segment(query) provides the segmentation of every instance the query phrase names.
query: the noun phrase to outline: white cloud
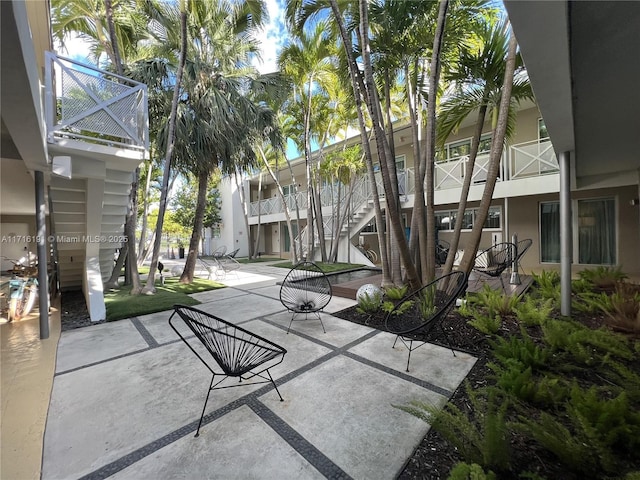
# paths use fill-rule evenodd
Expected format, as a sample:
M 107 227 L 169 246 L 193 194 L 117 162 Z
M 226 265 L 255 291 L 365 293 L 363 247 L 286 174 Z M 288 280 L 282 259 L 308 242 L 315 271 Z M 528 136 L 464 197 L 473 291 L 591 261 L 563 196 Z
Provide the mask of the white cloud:
M 261 59 L 254 59 L 253 65 L 262 73 L 274 72 L 278 69 L 277 64 L 277 56 L 286 38 L 286 32 L 283 0 L 267 0 L 266 4 L 269 17 L 268 23 L 257 33 L 256 39 L 259 43 L 261 54 Z

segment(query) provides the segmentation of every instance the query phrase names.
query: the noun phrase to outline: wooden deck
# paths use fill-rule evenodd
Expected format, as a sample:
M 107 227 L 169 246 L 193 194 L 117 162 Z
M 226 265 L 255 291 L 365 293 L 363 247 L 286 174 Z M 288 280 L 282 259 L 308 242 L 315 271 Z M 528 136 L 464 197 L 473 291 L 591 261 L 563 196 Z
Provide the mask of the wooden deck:
M 380 285 L 382 280 L 382 274 L 360 279 L 353 280 L 332 286 L 332 291 L 334 295 L 345 298 L 356 299 L 356 292 L 363 284 L 369 284 Z M 486 284 L 492 289 L 502 291 L 502 286 L 499 278 L 492 278 L 482 275 L 480 276 L 472 272 L 469 278 L 467 292 L 474 293 L 481 290 Z M 533 277 L 529 275 L 520 274 L 520 285 L 509 285 L 510 274 L 506 273 L 502 276 L 507 294 L 518 296 L 527 291 L 533 282 Z

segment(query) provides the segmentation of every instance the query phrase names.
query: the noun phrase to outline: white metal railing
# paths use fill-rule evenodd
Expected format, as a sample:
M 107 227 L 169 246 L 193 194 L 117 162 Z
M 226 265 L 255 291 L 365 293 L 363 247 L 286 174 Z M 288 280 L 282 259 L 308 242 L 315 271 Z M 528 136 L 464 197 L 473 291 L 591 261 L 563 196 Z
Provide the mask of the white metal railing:
M 511 146 L 504 151 L 498 176 L 498 181 L 523 178 L 557 172 L 559 167 L 551 142 L 547 140 L 526 142 Z M 435 190 L 441 190 L 453 188 L 462 188 L 465 172 L 468 167 L 468 156 L 461 156 L 442 162 L 436 162 L 434 170 L 434 178 Z M 351 200 L 351 211 L 357 213 L 368 200 L 372 199 L 372 190 L 367 174 L 359 176 L 356 180 Z M 415 193 L 415 172 L 412 168 L 397 171 L 400 195 L 407 195 Z M 484 153 L 477 156 L 474 166 L 472 184 L 486 183 L 490 154 Z M 329 187 L 325 187 L 321 195 L 323 207 L 333 205 L 332 201 L 337 196 L 335 191 L 331 194 Z M 375 175 L 379 197 L 384 198 L 384 192 L 381 175 L 378 171 Z M 300 197 L 299 208 L 306 208 L 306 192 L 299 192 Z M 251 207 L 251 215 L 257 215 L 257 202 L 252 202 Z M 341 202 L 345 201 L 349 188 L 343 188 Z M 292 209 L 294 205 L 292 197 L 287 197 Z M 270 213 L 276 213 L 284 211 L 273 209 Z
M 107 145 L 124 147 L 137 150 L 148 150 L 148 125 L 147 86 L 139 82 L 62 57 L 50 52 L 45 52 L 45 77 L 47 133 L 50 142 L 57 138 L 69 138 Z
M 510 165 L 510 179 L 522 178 L 541 175 L 558 172 L 559 168 L 558 161 L 552 143 L 548 140 L 527 142 L 512 146 L 510 149 L 511 158 Z

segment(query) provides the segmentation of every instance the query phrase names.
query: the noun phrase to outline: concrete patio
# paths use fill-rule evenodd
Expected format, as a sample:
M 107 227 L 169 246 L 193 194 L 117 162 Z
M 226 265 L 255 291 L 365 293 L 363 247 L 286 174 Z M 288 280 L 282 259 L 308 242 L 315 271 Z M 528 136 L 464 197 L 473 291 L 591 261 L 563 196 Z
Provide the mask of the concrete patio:
M 278 300 L 279 285 L 288 270 L 252 263 L 227 279 L 228 288 L 193 295 L 203 303 L 198 307 L 278 343 L 288 350 L 283 362 L 271 371 L 285 402 L 281 402 L 270 384 L 212 391 L 199 437 L 194 436 L 211 375 L 168 325 L 169 311 L 63 332 L 59 341 L 52 393 L 47 417 L 42 466 L 42 479 L 96 478 L 330 478 L 387 479 L 396 477 L 430 426 L 395 407 L 417 399 L 442 406 L 475 363 L 474 357 L 429 344 L 412 354 L 411 372 L 405 373 L 407 351 L 401 345 L 392 350 L 394 336 L 333 317 L 331 313 L 353 305 L 355 301 L 335 296 L 323 316 L 326 335 L 317 320 L 294 322 L 290 334 L 285 333 L 291 316 Z

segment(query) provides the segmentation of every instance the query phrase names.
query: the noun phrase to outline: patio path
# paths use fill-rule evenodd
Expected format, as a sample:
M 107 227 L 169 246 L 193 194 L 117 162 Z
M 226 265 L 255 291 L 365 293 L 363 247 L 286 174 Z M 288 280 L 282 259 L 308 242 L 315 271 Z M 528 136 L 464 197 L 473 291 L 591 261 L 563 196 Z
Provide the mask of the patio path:
M 288 351 L 283 363 L 271 370 L 285 401 L 281 403 L 271 384 L 212 391 L 199 438 L 193 438 L 210 378 L 206 369 L 173 332 L 167 322 L 170 312 L 163 312 L 61 333 L 55 375 L 45 435 L 42 479 L 79 478 L 254 478 L 267 479 L 332 478 L 387 479 L 396 477 L 430 426 L 395 407 L 416 399 L 442 406 L 474 364 L 474 357 L 429 344 L 412 353 L 411 373 L 404 372 L 407 352 L 403 347 L 391 348 L 394 336 L 333 317 L 329 314 L 355 304 L 352 300 L 334 297 L 323 316 L 326 335 L 317 320 L 294 322 L 290 335 L 286 333 L 290 317 L 279 302 L 277 281 L 281 281 L 288 270 L 252 263 L 227 279 L 228 288 L 193 295 L 204 303 L 197 306 L 284 346 Z

